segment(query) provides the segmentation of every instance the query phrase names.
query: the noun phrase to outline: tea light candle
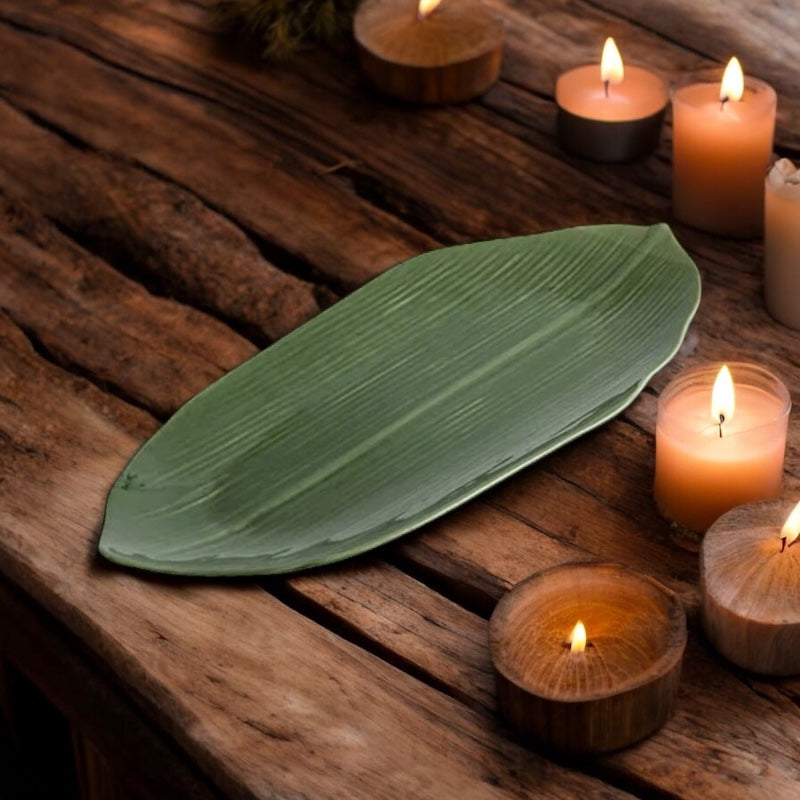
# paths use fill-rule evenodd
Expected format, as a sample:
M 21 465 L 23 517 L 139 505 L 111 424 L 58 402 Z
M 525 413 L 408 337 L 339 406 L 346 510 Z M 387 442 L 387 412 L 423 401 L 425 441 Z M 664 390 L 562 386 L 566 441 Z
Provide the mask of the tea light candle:
M 466 101 L 486 91 L 499 77 L 505 28 L 502 21 L 476 0 L 365 0 L 356 12 L 354 19 L 354 34 L 358 47 L 362 69 L 376 87 L 387 94 L 409 102 L 431 104 L 445 104 Z
M 695 531 L 703 531 L 725 511 L 747 502 L 780 496 L 788 418 L 791 401 L 785 385 L 768 371 L 752 364 L 732 363 L 727 366 L 707 365 L 684 372 L 667 386 L 659 399 L 657 420 L 654 494 L 657 505 L 665 517 Z
M 777 161 L 768 174 L 765 187 L 765 231 L 764 286 L 766 307 L 769 313 L 780 322 L 795 329 L 800 329 L 800 238 L 800 172 L 790 160 L 784 158 Z
M 705 535 L 701 550 L 701 586 L 703 626 L 709 639 L 720 653 L 732 662 L 748 670 L 769 675 L 800 675 L 800 587 L 800 506 L 781 500 L 741 506 L 727 513 L 714 523 Z
M 643 68 L 635 66 L 624 66 L 614 40 L 610 37 L 606 40 L 600 64 L 577 67 L 559 76 L 555 90 L 555 97 L 558 108 L 558 138 L 563 147 L 574 154 L 599 161 L 614 162 L 630 160 L 646 155 L 658 146 L 664 113 L 668 98 L 668 86 L 659 76 Z
M 703 230 L 737 238 L 759 237 L 763 229 L 764 203 L 764 176 L 771 158 L 777 101 L 775 91 L 766 83 L 750 78 L 745 81 L 739 62 L 734 58 L 729 63 L 721 82 L 698 82 L 678 88 L 673 95 L 673 208 L 676 219 Z
M 662 726 L 674 709 L 686 636 L 685 614 L 673 593 L 653 579 L 616 564 L 576 563 L 550 568 L 523 581 L 501 599 L 490 619 L 490 650 L 496 673 L 499 710 L 509 723 L 544 746 L 567 753 L 596 753 L 614 751 L 648 736 Z

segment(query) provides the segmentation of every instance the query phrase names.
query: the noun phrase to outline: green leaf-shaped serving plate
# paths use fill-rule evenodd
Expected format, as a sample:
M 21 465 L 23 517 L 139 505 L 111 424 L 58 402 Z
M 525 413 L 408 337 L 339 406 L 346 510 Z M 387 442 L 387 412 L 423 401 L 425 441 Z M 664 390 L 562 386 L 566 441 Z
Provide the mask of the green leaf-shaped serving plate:
M 678 348 L 700 299 L 698 270 L 664 224 L 651 227 L 607 225 L 456 246 L 422 254 L 395 267 L 208 387 L 185 405 L 136 454 L 114 484 L 108 498 L 99 551 L 114 562 L 160 572 L 194 575 L 240 575 L 290 572 L 343 559 L 389 541 L 433 519 L 620 412 Z

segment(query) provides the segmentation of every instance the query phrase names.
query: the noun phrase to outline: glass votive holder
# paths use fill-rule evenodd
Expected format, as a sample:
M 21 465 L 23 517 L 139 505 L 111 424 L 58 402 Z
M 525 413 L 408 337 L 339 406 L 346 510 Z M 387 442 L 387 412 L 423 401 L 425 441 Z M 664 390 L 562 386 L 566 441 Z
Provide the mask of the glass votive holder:
M 781 492 L 785 447 L 791 400 L 787 387 L 771 372 L 755 364 L 732 362 L 727 365 L 732 381 L 732 398 L 720 398 L 714 389 L 724 365 L 710 364 L 688 369 L 676 377 L 664 390 L 659 399 L 657 416 L 654 497 L 660 513 L 667 519 L 695 532 L 704 532 L 721 514 L 741 504 L 778 497 Z

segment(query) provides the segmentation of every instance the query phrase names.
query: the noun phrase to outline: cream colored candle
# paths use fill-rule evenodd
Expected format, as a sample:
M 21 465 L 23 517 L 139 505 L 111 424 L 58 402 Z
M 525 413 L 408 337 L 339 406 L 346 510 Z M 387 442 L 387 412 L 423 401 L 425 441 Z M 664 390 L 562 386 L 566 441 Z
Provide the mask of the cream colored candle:
M 774 90 L 766 83 L 741 76 L 741 69 L 735 61 L 725 72 L 726 83 L 708 81 L 690 84 L 677 89 L 673 98 L 673 208 L 676 219 L 703 230 L 737 238 L 759 237 L 763 229 L 764 203 L 764 177 L 771 158 L 777 100 Z
M 793 328 L 800 329 L 800 172 L 789 159 L 779 159 L 767 175 L 765 191 L 765 241 L 764 286 L 766 307 L 770 314 L 780 322 Z
M 774 498 L 780 495 L 790 399 L 786 387 L 772 374 L 756 365 L 733 363 L 728 365 L 732 376 L 732 396 L 720 396 L 720 365 L 704 366 L 682 373 L 664 390 L 659 401 L 656 437 L 655 499 L 662 515 L 694 531 L 705 531 L 723 512 L 746 502 Z
M 561 74 L 556 82 L 555 97 L 559 111 L 558 134 L 562 146 L 576 154 L 602 161 L 623 161 L 633 159 L 653 150 L 658 145 L 664 112 L 668 99 L 668 87 L 663 79 L 649 70 L 636 66 L 624 65 L 613 39 L 608 38 L 604 47 L 600 63 L 578 67 Z

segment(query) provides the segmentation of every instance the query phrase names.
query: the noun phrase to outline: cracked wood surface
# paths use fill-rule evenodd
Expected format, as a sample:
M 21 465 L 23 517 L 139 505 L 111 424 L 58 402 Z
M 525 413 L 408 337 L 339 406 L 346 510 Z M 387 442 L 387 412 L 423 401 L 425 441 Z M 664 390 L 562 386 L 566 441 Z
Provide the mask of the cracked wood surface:
M 7 581 L 61 623 L 140 711 L 193 761 L 211 791 L 234 797 L 550 797 L 793 798 L 800 775 L 800 683 L 795 679 L 766 681 L 730 668 L 709 648 L 697 624 L 697 556 L 679 547 L 651 501 L 656 394 L 685 364 L 727 358 L 756 359 L 781 375 L 794 396 L 800 387 L 797 335 L 769 320 L 761 300 L 761 243 L 726 241 L 672 225 L 703 273 L 703 301 L 683 349 L 625 413 L 456 512 L 389 547 L 331 569 L 266 581 L 182 581 L 135 574 L 106 565 L 94 554 L 105 494 L 128 457 L 185 399 L 352 288 L 406 257 L 442 244 L 590 223 L 670 221 L 669 127 L 657 152 L 639 163 L 610 167 L 567 158 L 554 141 L 553 81 L 560 70 L 595 57 L 596 44 L 611 32 L 629 56 L 670 76 L 723 61 L 729 48 L 780 93 L 776 148 L 789 155 L 798 146 L 800 106 L 785 45 L 771 46 L 782 31 L 800 26 L 800 12 L 753 14 L 742 0 L 695 7 L 669 0 L 646 12 L 630 2 L 492 2 L 510 22 L 502 81 L 478 102 L 446 109 L 412 109 L 375 97 L 357 74 L 351 52 L 312 51 L 281 67 L 253 63 L 218 42 L 208 2 L 0 0 L 0 528 L 0 570 Z M 630 750 L 585 762 L 562 763 L 521 745 L 497 719 L 486 637 L 488 613 L 505 590 L 538 568 L 589 558 L 614 559 L 656 576 L 678 593 L 689 614 L 690 635 L 677 713 L 658 734 Z M 800 489 L 798 428 L 792 420 L 786 463 L 786 492 Z

